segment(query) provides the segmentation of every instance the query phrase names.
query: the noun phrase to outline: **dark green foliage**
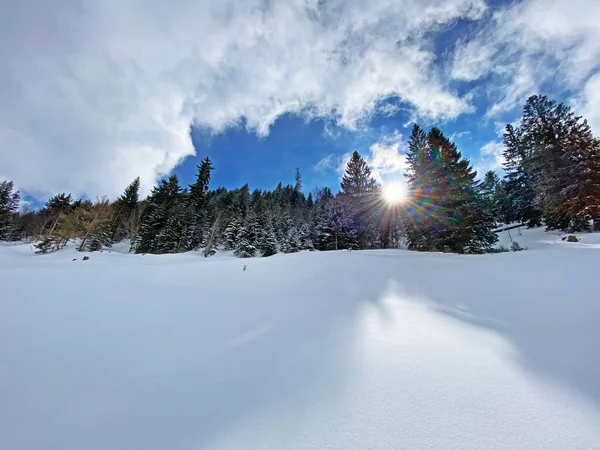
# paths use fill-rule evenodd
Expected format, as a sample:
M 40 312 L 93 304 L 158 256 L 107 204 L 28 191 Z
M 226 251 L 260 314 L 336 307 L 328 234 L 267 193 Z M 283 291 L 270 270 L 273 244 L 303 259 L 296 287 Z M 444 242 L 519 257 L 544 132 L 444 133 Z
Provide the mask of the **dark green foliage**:
M 587 122 L 574 114 L 570 107 L 550 100 L 544 96 L 531 96 L 524 106 L 522 119 L 518 127 L 507 126 L 505 137 L 509 202 L 518 215 L 529 221 L 531 213 L 535 208 L 534 223 L 539 224 L 542 213 L 547 226 L 551 229 L 573 230 L 589 228 L 589 221 L 600 218 L 600 141 L 594 137 Z
M 198 171 L 195 183 L 190 185 L 189 194 L 189 199 L 193 206 L 198 210 L 202 209 L 205 205 L 206 197 L 207 192 L 208 192 L 212 168 L 213 170 L 212 163 L 207 156 L 198 166 Z
M 527 250 L 527 249 L 521 246 L 517 241 L 513 241 L 511 245 L 511 251 L 514 252 L 522 251 Z
M 528 226 L 533 227 L 541 225 L 542 212 L 534 206 L 535 194 L 533 187 L 533 175 L 532 171 L 526 171 L 524 162 L 528 160 L 528 152 L 522 142 L 521 130 L 515 128 L 511 125 L 507 125 L 504 140 L 505 149 L 504 154 L 505 161 L 504 168 L 506 173 L 505 180 L 503 187 L 505 198 L 503 206 L 504 220 L 506 223 L 515 222 L 526 222 Z
M 46 209 L 58 211 L 63 212 L 68 212 L 73 209 L 72 198 L 71 194 L 62 193 L 53 196 L 47 201 L 45 205 Z
M 324 250 L 352 249 L 358 247 L 356 232 L 353 226 L 350 215 L 344 205 L 339 201 L 331 201 L 321 210 L 315 218 L 314 230 L 312 241 L 317 249 Z
M 169 253 L 179 251 L 183 248 L 181 240 L 185 234 L 184 226 L 181 222 L 179 215 L 186 210 L 183 201 L 183 197 L 177 176 L 173 175 L 166 179 L 161 180 L 147 199 L 147 204 L 141 226 L 138 241 L 135 246 L 136 253 Z
M 262 230 L 260 239 L 258 249 L 261 253 L 263 257 L 266 257 L 274 255 L 278 252 L 278 243 L 274 232 L 272 228 L 269 228 Z
M 46 237 L 34 245 L 36 249 L 35 253 L 38 254 L 45 254 L 51 252 L 54 244 L 51 238 L 50 237 Z
M 41 254 L 60 248 L 72 239 L 80 239 L 80 249 L 96 250 L 129 236 L 134 250 L 139 253 L 174 253 L 204 248 L 204 255 L 214 254 L 218 244 L 242 257 L 269 256 L 281 251 L 394 248 L 405 238 L 411 250 L 468 253 L 497 252 L 493 247 L 498 237 L 491 231 L 497 222 L 524 221 L 533 227 L 545 221 L 548 228 L 576 231 L 600 230 L 600 144 L 584 121 L 563 105 L 558 105 L 544 97 L 532 97 L 525 106 L 520 126 L 507 126 L 505 136 L 506 176 L 501 181 L 495 172 L 487 172 L 480 183 L 469 161 L 439 129 L 433 128 L 428 132 L 415 125 L 410 136 L 407 174 L 410 196 L 406 204 L 392 206 L 386 203 L 365 159 L 355 151 L 348 163 L 340 186 L 341 192 L 335 195 L 328 187 L 316 188 L 305 197 L 299 168 L 290 184 L 279 183 L 272 191 L 256 189 L 251 191 L 247 184 L 237 189 L 209 188 L 213 163 L 207 158 L 201 161 L 195 181 L 186 190 L 180 187 L 176 176 L 161 180 L 146 200 L 139 201 L 140 180 L 134 180 L 114 203 L 93 203 L 89 200 L 73 200 L 69 193 L 52 196 L 41 211 L 18 214 L 15 206 L 5 207 L 7 203 L 18 204 L 18 193 L 12 193 L 12 182 L 0 183 L 0 239 L 43 238 L 36 247 Z
M 377 185 L 376 181 L 372 178 L 370 169 L 364 160 L 357 151 L 354 151 L 352 156 L 346 167 L 344 175 L 341 182 L 342 193 L 347 195 L 356 196 L 362 196 L 366 193 L 374 191 Z
M 349 226 L 353 228 L 359 248 L 363 249 L 370 248 L 377 248 L 378 234 L 378 224 L 377 215 L 378 209 L 382 206 L 377 204 L 377 200 L 379 193 L 379 186 L 371 174 L 371 172 L 366 162 L 356 150 L 347 165 L 344 175 L 341 182 L 341 194 L 347 216 L 350 222 Z
M 294 191 L 299 192 L 302 190 L 302 179 L 301 174 L 299 168 L 296 168 L 295 178 L 295 182 Z
M 139 198 L 140 180 L 138 176 L 136 179 L 125 188 L 124 193 L 113 203 L 114 215 L 110 241 L 117 242 L 127 237 L 131 237 L 132 232 L 135 232 L 136 222 L 133 220 L 137 209 L 139 205 Z
M 235 255 L 241 258 L 246 258 L 255 256 L 257 251 L 257 241 L 256 230 L 254 225 L 251 220 L 241 226 L 238 232 L 237 237 L 237 241 L 236 246 L 234 252 Z
M 19 191 L 13 191 L 14 187 L 12 181 L 0 181 L 0 240 L 15 240 L 15 235 L 19 235 L 15 228 L 18 224 L 18 216 L 17 211 L 19 207 L 20 197 Z
M 497 239 L 496 234 L 492 231 L 494 224 L 493 214 L 488 201 L 475 180 L 476 174 L 468 161 L 439 129 L 433 128 L 427 135 L 419 126 L 415 124 L 409 142 L 409 150 L 407 158 L 409 168 L 407 176 L 412 199 L 405 222 L 406 232 L 409 249 L 424 251 L 449 251 L 459 253 L 480 253 L 490 250 Z

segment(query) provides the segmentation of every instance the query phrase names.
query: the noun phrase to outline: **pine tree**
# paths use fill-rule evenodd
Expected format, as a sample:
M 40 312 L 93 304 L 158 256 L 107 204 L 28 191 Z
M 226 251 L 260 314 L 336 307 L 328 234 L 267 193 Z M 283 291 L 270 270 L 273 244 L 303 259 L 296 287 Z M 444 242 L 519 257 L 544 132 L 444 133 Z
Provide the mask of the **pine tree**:
M 162 179 L 158 186 L 154 187 L 151 194 L 147 200 L 147 204 L 135 249 L 136 253 L 168 253 L 176 251 L 181 241 L 182 228 L 179 220 L 181 213 L 186 210 L 182 206 L 182 194 L 177 175 L 173 175 L 166 179 Z
M 358 247 L 356 232 L 352 224 L 352 221 L 346 208 L 342 202 L 335 200 L 329 202 L 315 218 L 314 232 L 312 240 L 316 248 L 320 250 L 354 249 Z
M 512 158 L 513 172 L 520 173 L 528 180 L 531 191 L 528 196 L 533 198 L 532 203 L 543 212 L 546 225 L 550 228 L 555 228 L 576 230 L 586 229 L 590 219 L 600 218 L 600 176 L 597 171 L 600 166 L 600 142 L 595 139 L 587 122 L 574 114 L 570 107 L 550 100 L 545 96 L 532 96 L 527 101 L 523 109 L 523 115 L 520 125 L 515 129 L 509 125 L 505 137 L 509 154 L 518 150 L 518 158 Z
M 238 232 L 236 245 L 234 253 L 237 257 L 243 258 L 254 257 L 257 251 L 254 231 L 252 225 L 248 223 L 244 223 L 240 228 Z
M 301 249 L 302 245 L 301 240 L 299 235 L 299 231 L 294 225 L 289 228 L 281 246 L 282 251 L 285 253 L 292 253 L 297 252 Z
M 300 250 L 314 250 L 314 244 L 310 232 L 310 228 L 307 223 L 303 223 L 298 229 L 298 235 L 300 242 Z
M 378 186 L 367 164 L 356 150 L 347 165 L 344 175 L 341 182 L 341 194 L 347 210 L 350 214 L 350 218 L 356 234 L 360 248 L 369 248 L 377 231 L 377 227 L 373 227 L 374 220 L 373 216 L 375 208 L 377 208 L 376 199 L 378 191 Z
M 341 184 L 342 193 L 346 195 L 360 197 L 374 191 L 377 186 L 375 179 L 371 176 L 371 172 L 365 161 L 356 150 L 354 151 L 352 156 L 347 165 Z
M 295 178 L 295 182 L 294 191 L 298 193 L 301 192 L 302 188 L 302 179 L 299 168 L 296 168 Z
M 125 189 L 124 192 L 114 203 L 115 214 L 112 229 L 112 235 L 110 240 L 114 242 L 118 242 L 130 235 L 132 214 L 134 215 L 138 206 L 139 200 L 140 178 L 136 177 Z
M 234 250 L 237 246 L 237 239 L 241 226 L 241 222 L 237 219 L 233 219 L 225 229 L 223 233 L 223 242 L 225 250 Z
M 204 233 L 207 237 L 204 242 L 204 248 L 203 255 L 206 257 L 216 254 L 217 245 L 219 240 L 220 224 L 220 216 L 218 216 L 208 231 L 209 232 Z
M 262 254 L 263 257 L 266 257 L 274 255 L 278 252 L 278 243 L 274 232 L 273 231 L 272 226 L 268 228 L 263 230 L 261 236 L 259 244 L 259 250 Z
M 0 181 L 0 240 L 10 239 L 10 232 L 16 219 L 15 214 L 19 208 L 20 196 L 20 192 L 18 191 L 13 192 L 13 181 Z
M 409 249 L 424 251 L 434 250 L 461 253 L 479 253 L 490 250 L 497 238 L 493 231 L 494 219 L 475 180 L 476 174 L 469 162 L 439 129 L 433 128 L 427 134 L 415 124 L 412 131 L 407 159 L 409 167 L 407 175 L 412 201 L 408 211 L 410 217 L 405 225 Z
M 542 212 L 534 206 L 535 194 L 533 188 L 532 175 L 532 171 L 526 170 L 525 162 L 528 161 L 529 155 L 523 145 L 521 131 L 508 124 L 503 139 L 505 150 L 503 154 L 505 160 L 504 167 L 506 175 L 504 189 L 506 197 L 506 213 L 505 222 L 509 222 L 518 221 L 527 223 L 529 227 L 539 226 L 541 223 Z
M 198 171 L 195 183 L 190 185 L 189 196 L 192 203 L 196 209 L 202 209 L 205 205 L 206 197 L 209 187 L 212 169 L 213 169 L 212 163 L 207 156 L 197 167 Z

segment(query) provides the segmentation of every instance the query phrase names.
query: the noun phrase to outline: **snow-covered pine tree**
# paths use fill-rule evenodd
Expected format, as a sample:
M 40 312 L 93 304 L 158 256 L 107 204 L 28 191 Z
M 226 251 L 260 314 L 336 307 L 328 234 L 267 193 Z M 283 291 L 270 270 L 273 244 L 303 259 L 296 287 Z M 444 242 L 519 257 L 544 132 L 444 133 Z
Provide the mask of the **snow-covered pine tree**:
M 263 257 L 266 257 L 274 255 L 278 252 L 278 243 L 274 232 L 273 231 L 272 227 L 270 227 L 262 230 L 261 237 L 258 248 L 261 253 Z
M 182 195 L 177 176 L 173 175 L 166 179 L 162 179 L 157 186 L 153 188 L 151 195 L 147 198 L 147 204 L 135 249 L 136 253 L 168 253 L 176 251 L 181 240 L 181 224 L 179 220 L 181 211 Z
M 15 214 L 19 207 L 20 195 L 19 191 L 14 191 L 14 186 L 12 181 L 0 181 L 0 240 L 9 239 L 9 235 L 16 217 Z
M 245 223 L 241 225 L 238 231 L 236 246 L 234 252 L 235 255 L 241 258 L 246 258 L 255 256 L 257 251 L 255 238 L 255 234 L 253 229 L 252 224 Z
M 292 253 L 297 252 L 301 249 L 302 245 L 299 231 L 294 224 L 288 230 L 287 234 L 282 243 L 281 248 L 284 253 Z
M 298 232 L 300 243 L 300 250 L 314 250 L 314 244 L 311 235 L 311 231 L 309 226 L 305 222 L 298 228 Z
M 223 245 L 225 250 L 233 250 L 237 247 L 238 237 L 239 232 L 242 225 L 239 219 L 233 218 L 225 229 L 222 237 Z

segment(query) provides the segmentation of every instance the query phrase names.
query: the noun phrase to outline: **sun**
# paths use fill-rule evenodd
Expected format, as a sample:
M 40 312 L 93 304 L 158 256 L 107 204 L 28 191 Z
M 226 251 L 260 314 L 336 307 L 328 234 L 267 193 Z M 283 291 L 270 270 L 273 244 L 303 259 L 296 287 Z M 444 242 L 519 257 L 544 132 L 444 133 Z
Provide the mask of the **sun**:
M 385 201 L 390 204 L 402 203 L 406 198 L 406 189 L 402 184 L 398 183 L 393 183 L 383 186 L 383 193 Z

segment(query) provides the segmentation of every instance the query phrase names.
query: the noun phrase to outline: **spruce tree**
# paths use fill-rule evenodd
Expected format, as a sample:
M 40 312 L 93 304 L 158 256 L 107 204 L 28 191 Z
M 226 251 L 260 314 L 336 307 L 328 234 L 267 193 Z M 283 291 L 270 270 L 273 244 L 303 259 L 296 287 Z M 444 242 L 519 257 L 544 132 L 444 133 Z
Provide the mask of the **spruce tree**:
M 158 186 L 154 187 L 148 199 L 135 249 L 136 253 L 169 253 L 177 250 L 180 243 L 182 230 L 179 221 L 181 212 L 185 210 L 182 206 L 182 194 L 177 175 L 173 175 L 166 179 L 162 179 Z
M 139 200 L 140 178 L 136 177 L 125 189 L 124 192 L 114 203 L 115 216 L 112 228 L 112 232 L 111 241 L 118 242 L 127 237 L 131 238 L 130 234 L 132 217 L 138 207 Z
M 294 191 L 298 193 L 301 192 L 302 188 L 302 179 L 301 174 L 299 168 L 296 168 L 295 178 L 295 182 Z
M 365 161 L 356 150 L 354 151 L 352 156 L 347 165 L 341 183 L 342 193 L 349 196 L 360 197 L 372 192 L 376 189 L 377 185 L 376 181 L 372 176 L 369 168 Z
M 373 226 L 374 220 L 374 214 L 379 206 L 375 200 L 377 196 L 378 188 L 377 182 L 372 176 L 369 168 L 365 161 L 356 150 L 347 165 L 344 175 L 341 182 L 341 195 L 348 211 L 357 237 L 360 248 L 369 248 L 374 236 L 378 228 Z
M 237 245 L 237 239 L 241 226 L 241 222 L 237 219 L 233 219 L 224 230 L 222 238 L 223 238 L 223 243 L 225 250 L 234 250 Z
M 509 156 L 518 150 L 518 156 L 510 161 L 516 167 L 512 168 L 512 173 L 521 173 L 528 180 L 531 191 L 528 196 L 533 198 L 532 203 L 543 213 L 546 224 L 549 228 L 577 230 L 587 229 L 589 220 L 600 217 L 600 177 L 597 172 L 600 165 L 600 143 L 593 135 L 587 122 L 574 114 L 570 107 L 550 100 L 545 96 L 532 96 L 527 101 L 523 109 L 523 116 L 520 124 L 516 129 L 508 125 L 505 140 Z
M 412 200 L 408 210 L 410 217 L 405 225 L 409 249 L 424 251 L 450 251 L 458 253 L 480 253 L 491 249 L 497 238 L 493 231 L 494 221 L 492 213 L 487 206 L 478 184 L 475 180 L 476 174 L 469 162 L 449 139 L 438 128 L 433 128 L 427 134 L 416 124 L 413 128 L 409 144 L 407 177 Z
M 19 207 L 20 195 L 20 191 L 13 191 L 13 181 L 0 181 L 0 240 L 10 239 L 10 233 L 16 218 L 15 215 Z
M 259 244 L 258 249 L 261 253 L 263 257 L 266 257 L 274 255 L 278 252 L 278 243 L 274 232 L 273 231 L 272 227 L 270 227 L 262 230 L 261 237 Z
M 505 160 L 504 169 L 506 174 L 504 189 L 506 197 L 506 214 L 505 221 L 508 222 L 518 221 L 527 223 L 529 227 L 533 227 L 541 225 L 541 220 L 542 212 L 534 205 L 535 195 L 533 188 L 533 182 L 534 170 L 526 170 L 526 164 L 529 160 L 530 156 L 522 141 L 523 140 L 521 131 L 510 125 L 507 125 L 503 140 L 505 147 L 503 154 Z
M 62 193 L 52 196 L 45 204 L 45 208 L 49 210 L 53 210 L 58 211 L 65 213 L 70 212 L 73 208 L 73 200 L 71 194 Z
M 243 258 L 254 257 L 257 251 L 256 244 L 256 237 L 251 223 L 245 222 L 239 229 L 237 237 L 237 241 L 234 253 L 237 257 Z

